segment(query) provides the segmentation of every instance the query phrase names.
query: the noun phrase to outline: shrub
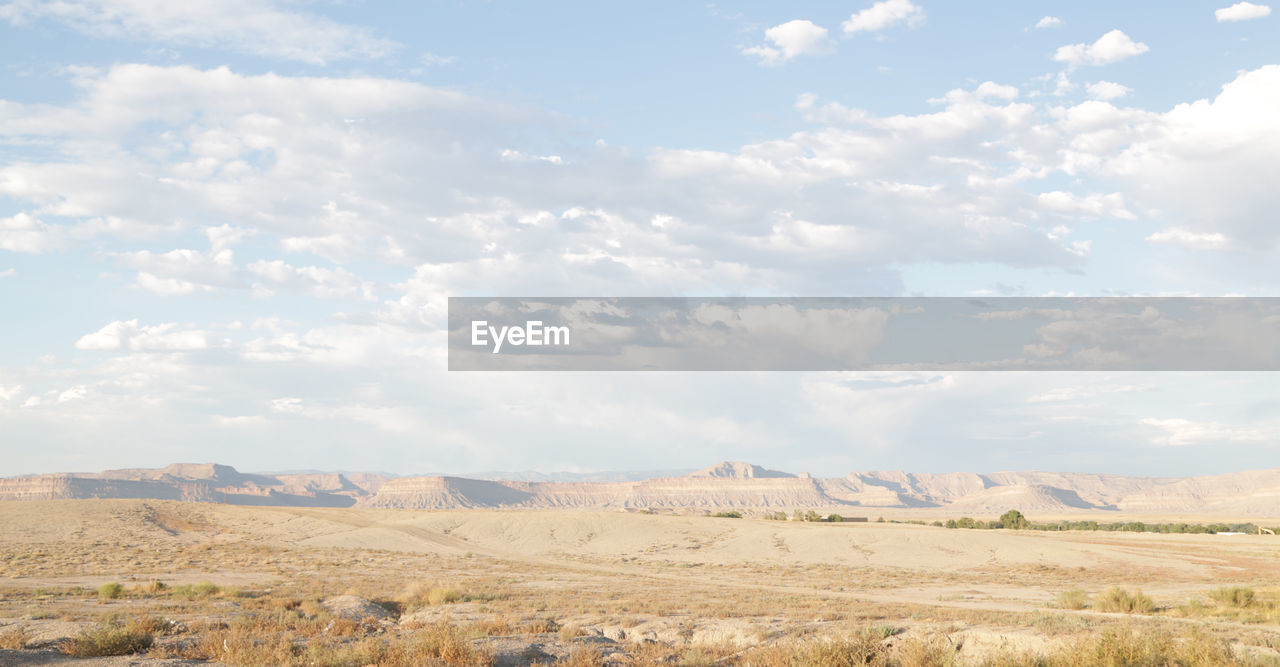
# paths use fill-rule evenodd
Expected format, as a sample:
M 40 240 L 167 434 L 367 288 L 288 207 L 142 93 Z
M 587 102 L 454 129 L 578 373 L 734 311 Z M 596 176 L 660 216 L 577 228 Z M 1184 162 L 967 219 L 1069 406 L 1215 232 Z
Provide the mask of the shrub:
M 776 511 L 774 512 L 766 512 L 763 516 L 764 519 L 769 520 L 786 521 L 788 517 L 787 513 L 784 511 Z
M 193 585 L 192 590 L 198 597 L 207 597 L 218 594 L 221 590 L 220 586 L 208 581 L 203 581 Z
M 1254 602 L 1255 593 L 1252 589 L 1244 587 L 1221 587 L 1210 592 L 1210 597 L 1214 600 L 1222 604 L 1238 608 L 1243 608 L 1248 606 Z
M 1052 666 L 1099 665 L 1177 665 L 1185 667 L 1213 667 L 1242 664 L 1225 641 L 1219 640 L 1198 629 L 1181 638 L 1175 637 L 1168 632 L 1147 630 L 1137 632 L 1126 628 L 1108 630 L 1102 636 L 1084 638 L 1063 648 L 1041 663 Z
M 97 593 L 100 598 L 107 599 L 115 599 L 123 596 L 124 588 L 119 582 L 111 582 L 100 585 L 97 589 Z
M 826 521 L 831 522 L 843 522 L 843 516 L 834 513 L 827 516 Z
M 0 648 L 7 649 L 24 649 L 31 640 L 33 635 L 24 627 L 13 626 L 0 631 Z
M 882 666 L 889 664 L 889 651 L 875 631 L 862 630 L 840 638 L 813 639 L 779 644 L 755 649 L 748 652 L 741 664 L 748 666 L 799 665 L 812 665 L 826 667 L 849 667 L 869 665 Z
M 1151 598 L 1139 591 L 1132 593 L 1118 587 L 1114 587 L 1100 594 L 1094 605 L 1097 610 L 1108 612 L 1136 613 L 1147 614 L 1154 612 L 1155 606 Z
M 462 592 L 454 588 L 434 586 L 421 582 L 409 586 L 401 596 L 400 601 L 403 605 L 405 612 L 430 605 L 448 604 L 462 601 L 465 597 Z
M 1058 598 L 1058 606 L 1065 609 L 1078 610 L 1086 608 L 1089 604 L 1089 596 L 1085 591 L 1078 589 L 1075 589 L 1062 592 Z
M 77 657 L 90 657 L 127 655 L 141 652 L 151 647 L 153 643 L 152 635 L 142 632 L 131 630 L 114 623 L 102 623 L 95 627 L 84 630 L 67 645 L 66 654 Z
M 433 588 L 428 592 L 427 597 L 428 603 L 434 605 L 449 604 L 461 601 L 463 597 L 460 591 L 452 588 Z
M 559 624 L 554 619 L 536 619 L 527 623 L 522 631 L 527 634 L 542 634 L 558 632 L 560 628 Z
M 716 512 L 709 515 L 714 518 L 742 518 L 743 516 L 740 511 L 722 511 Z
M 1021 512 L 1017 510 L 1010 510 L 1002 515 L 999 520 L 999 524 L 1006 529 L 1027 529 L 1031 527 L 1031 524 Z

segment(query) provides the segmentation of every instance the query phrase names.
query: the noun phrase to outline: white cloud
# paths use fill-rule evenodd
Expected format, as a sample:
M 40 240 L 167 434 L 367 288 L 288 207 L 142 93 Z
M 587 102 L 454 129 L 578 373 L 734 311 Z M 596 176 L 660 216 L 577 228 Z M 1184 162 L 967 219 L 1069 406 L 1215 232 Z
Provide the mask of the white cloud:
M 1123 97 L 1132 91 L 1132 89 L 1121 84 L 1108 81 L 1100 81 L 1087 84 L 1086 89 L 1089 95 L 1095 99 L 1103 100 L 1107 101 Z
M 1151 234 L 1145 238 L 1149 243 L 1173 245 L 1196 250 L 1220 250 L 1230 247 L 1230 240 L 1224 234 L 1216 232 L 1198 232 L 1182 228 L 1170 228 Z
M 342 268 L 330 269 L 314 266 L 296 267 L 279 260 L 270 261 L 260 260 L 249 264 L 246 268 L 252 273 L 260 277 L 265 281 L 254 286 L 256 292 L 265 295 L 276 289 L 286 289 L 300 291 L 321 298 L 337 298 L 363 293 L 366 298 L 372 298 L 372 283 L 363 283 L 353 274 Z
M 11 277 L 17 275 L 17 270 L 13 268 L 9 268 L 0 272 L 0 278 L 4 278 Z
M 190 351 L 206 349 L 209 345 L 207 334 L 203 331 L 187 329 L 179 329 L 177 323 L 169 323 L 151 326 L 141 326 L 137 319 L 126 321 L 115 321 L 92 333 L 82 336 L 74 345 L 80 350 L 159 352 Z
M 1106 217 L 1130 220 L 1137 218 L 1126 206 L 1123 195 L 1119 192 L 1106 194 L 1096 193 L 1083 196 L 1062 191 L 1051 191 L 1037 196 L 1040 207 L 1054 212 L 1093 217 Z
M 56 2 L 41 2 L 37 0 L 14 0 L 0 6 L 0 18 L 19 26 L 37 20 L 57 21 L 89 36 L 120 38 L 178 46 L 226 49 L 237 52 L 317 64 L 352 58 L 381 58 L 398 46 L 366 28 L 345 25 L 320 16 L 293 11 L 253 0 L 185 0 L 178 2 L 159 0 L 63 0 Z
M 443 56 L 433 53 L 427 52 L 422 54 L 419 60 L 424 66 L 441 66 L 450 64 L 456 61 L 456 58 L 452 56 Z
M 1105 65 L 1115 63 L 1148 52 L 1149 48 L 1146 44 L 1134 41 L 1121 30 L 1115 29 L 1105 34 L 1091 44 L 1081 43 L 1059 47 L 1053 56 L 1053 60 L 1074 66 L 1085 65 Z
M 827 30 L 807 20 L 793 20 L 765 30 L 765 38 L 771 45 L 754 46 L 742 49 L 743 54 L 757 59 L 762 65 L 773 66 L 781 65 L 800 55 L 813 55 L 831 52 L 832 44 Z
M 36 254 L 61 246 L 60 234 L 57 229 L 26 213 L 19 213 L 7 218 L 0 218 L 0 250 Z
M 1266 5 L 1261 5 L 1248 2 L 1240 2 L 1230 6 L 1215 10 L 1214 14 L 1217 22 L 1235 22 L 1262 18 L 1271 15 L 1271 8 Z
M 1046 15 L 1037 21 L 1034 27 L 1037 29 L 1056 27 L 1063 25 L 1063 20 L 1058 17 Z
M 234 227 L 228 224 L 224 224 L 216 227 L 206 227 L 204 231 L 210 242 L 211 248 L 215 254 L 228 249 L 254 235 L 256 230 L 249 228 Z
M 1154 418 L 1141 419 L 1141 424 L 1159 430 L 1159 434 L 1152 437 L 1151 443 L 1164 446 L 1182 446 L 1236 442 L 1261 442 L 1274 440 L 1277 436 L 1262 429 L 1227 425 L 1216 422 L 1195 421 L 1179 418 L 1160 419 Z
M 854 14 L 841 25 L 846 36 L 858 32 L 882 30 L 895 24 L 904 22 L 911 27 L 918 26 L 925 18 L 925 10 L 908 0 L 884 0 L 874 4 L 870 7 Z
M 177 249 L 162 253 L 143 251 L 119 253 L 115 255 L 122 263 L 138 271 L 137 280 L 138 285 L 153 292 L 169 295 L 183 295 L 201 291 L 213 291 L 219 288 L 239 286 L 238 270 L 235 264 L 232 250 L 224 248 L 216 251 L 205 252 L 189 249 Z M 217 235 L 222 232 L 214 232 L 215 245 L 226 246 L 226 237 Z
M 999 99 L 1007 101 L 1012 101 L 1018 97 L 1019 91 L 1015 86 L 998 84 L 991 81 L 986 81 L 978 86 L 975 91 L 975 94 L 980 97 L 986 97 Z

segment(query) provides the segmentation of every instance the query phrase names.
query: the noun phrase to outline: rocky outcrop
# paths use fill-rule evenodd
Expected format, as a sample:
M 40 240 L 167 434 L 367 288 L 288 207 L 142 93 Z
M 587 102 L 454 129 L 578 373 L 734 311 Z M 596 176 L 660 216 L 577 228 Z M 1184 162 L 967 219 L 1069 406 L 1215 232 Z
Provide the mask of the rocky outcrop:
M 208 464 L 176 464 L 157 469 L 123 469 L 94 473 L 65 473 L 0 479 L 0 500 L 44 500 L 67 499 L 131 498 L 160 499 L 250 505 L 348 507 L 373 493 L 338 474 L 296 475 L 261 475 L 241 473 L 231 466 Z
M 67 473 L 0 479 L 0 500 L 40 500 L 86 498 L 149 498 L 254 505 L 428 509 L 498 508 L 525 509 L 785 510 L 857 507 L 880 508 L 934 508 L 954 514 L 987 515 L 1015 509 L 1040 515 L 1088 510 L 1118 510 L 1149 513 L 1189 513 L 1246 516 L 1280 516 L 1280 469 L 1188 478 L 1158 478 L 1072 473 L 1028 472 L 916 474 L 899 471 L 854 472 L 839 478 L 813 478 L 806 474 L 794 475 L 740 462 L 723 462 L 688 475 L 631 481 L 591 482 L 502 481 L 446 476 L 391 478 L 375 474 L 310 473 L 267 475 L 241 473 L 229 466 L 213 464 L 179 464 L 157 469 L 130 469 L 93 473 Z

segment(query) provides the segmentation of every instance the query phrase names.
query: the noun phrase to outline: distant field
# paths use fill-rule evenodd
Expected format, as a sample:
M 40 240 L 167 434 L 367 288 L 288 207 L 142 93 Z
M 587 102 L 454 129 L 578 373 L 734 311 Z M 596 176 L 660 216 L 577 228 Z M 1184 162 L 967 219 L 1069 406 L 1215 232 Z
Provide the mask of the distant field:
M 0 664 L 49 659 L 63 653 L 124 652 L 157 664 L 187 659 L 247 664 L 656 664 L 1093 664 L 1109 655 L 1152 658 L 1148 664 L 1280 664 L 1280 537 L 949 529 L 890 522 L 945 518 L 938 510 L 872 512 L 868 523 L 822 523 L 591 511 L 432 511 L 251 507 L 144 500 L 0 502 Z M 1222 522 L 1229 519 L 1091 512 L 1099 520 Z M 1065 518 L 1030 516 L 1036 522 Z

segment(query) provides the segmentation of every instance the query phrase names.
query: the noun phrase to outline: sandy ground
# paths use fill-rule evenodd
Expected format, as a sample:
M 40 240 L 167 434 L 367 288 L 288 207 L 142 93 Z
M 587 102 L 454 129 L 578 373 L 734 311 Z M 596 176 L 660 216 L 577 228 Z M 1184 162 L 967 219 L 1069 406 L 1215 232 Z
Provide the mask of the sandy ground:
M 172 585 L 208 580 L 223 586 L 272 587 L 287 579 L 348 571 L 373 580 L 382 567 L 392 580 L 429 567 L 468 567 L 508 578 L 516 588 L 573 588 L 616 605 L 638 591 L 681 590 L 693 603 L 701 599 L 780 600 L 776 619 L 765 601 L 749 618 L 720 618 L 688 610 L 681 623 L 696 619 L 699 640 L 747 643 L 782 628 L 821 628 L 826 619 L 786 617 L 785 608 L 798 600 L 823 601 L 803 609 L 891 609 L 906 619 L 925 617 L 961 628 L 971 647 L 1036 647 L 1055 640 L 993 613 L 1043 615 L 1062 591 L 1077 588 L 1095 592 L 1112 585 L 1135 586 L 1172 606 L 1228 582 L 1271 590 L 1280 586 L 1280 538 L 1270 536 L 1171 535 L 1134 533 L 961 530 L 893 523 L 815 523 L 581 511 L 435 511 L 281 508 L 181 504 L 156 501 L 50 501 L 0 503 L 0 591 L 97 585 L 111 581 L 144 583 L 159 578 Z M 630 631 L 663 640 L 676 636 L 674 620 L 641 616 Z M 607 612 L 583 615 L 575 616 L 603 637 L 628 635 Z M 0 608 L 0 624 L 32 616 L 21 602 Z M 1269 634 L 1280 647 L 1280 627 L 1254 624 L 1238 635 Z M 453 618 L 479 620 L 487 611 L 460 606 L 448 609 Z M 252 555 L 242 559 L 209 556 L 226 545 Z M 1117 616 L 1086 610 L 1053 612 L 1080 618 Z M 3 652 L 0 664 L 23 664 L 14 652 Z M 1163 617 L 1159 622 L 1175 626 L 1189 620 Z M 1153 520 L 1107 514 L 1108 520 Z M 103 603 L 91 600 L 81 605 L 92 612 Z M 1231 620 L 1211 622 L 1234 632 Z M 52 637 L 75 627 L 49 629 Z M 312 566 L 309 554 L 323 554 Z

